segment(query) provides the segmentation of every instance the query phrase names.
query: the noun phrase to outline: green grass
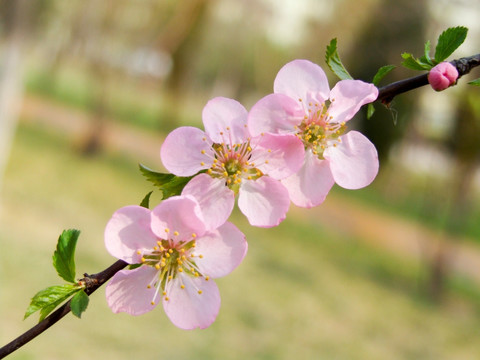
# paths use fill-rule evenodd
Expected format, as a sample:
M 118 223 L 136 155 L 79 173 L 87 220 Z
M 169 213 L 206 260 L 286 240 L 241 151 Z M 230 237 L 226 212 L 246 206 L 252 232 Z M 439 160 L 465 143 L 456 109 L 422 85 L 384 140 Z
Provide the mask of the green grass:
M 10 359 L 80 359 L 91 358 L 114 359 L 292 359 L 471 359 L 480 357 L 478 303 L 479 289 L 465 279 L 449 278 L 445 300 L 437 305 L 425 298 L 419 282 L 425 270 L 419 264 L 387 254 L 356 239 L 327 231 L 317 219 L 290 217 L 278 227 L 270 229 L 252 228 L 236 211 L 232 220 L 247 234 L 249 253 L 242 265 L 229 276 L 217 280 L 222 296 L 222 307 L 216 322 L 207 330 L 186 332 L 175 328 L 160 309 L 139 317 L 111 313 L 105 303 L 103 289 L 92 295 L 88 311 L 79 320 L 70 315 L 29 344 L 12 355 Z M 41 288 L 61 282 L 50 263 L 58 234 L 65 228 L 76 227 L 82 231 L 77 248 L 77 273 L 95 273 L 115 261 L 104 249 L 102 236 L 104 227 L 112 212 L 122 206 L 139 202 L 151 188 L 139 173 L 135 161 L 112 153 L 93 158 L 85 158 L 77 154 L 69 141 L 41 128 L 21 125 L 16 137 L 3 188 L 3 212 L 0 219 L 0 319 L 0 343 L 5 343 L 35 324 L 33 317 L 22 322 L 23 314 L 32 295 Z

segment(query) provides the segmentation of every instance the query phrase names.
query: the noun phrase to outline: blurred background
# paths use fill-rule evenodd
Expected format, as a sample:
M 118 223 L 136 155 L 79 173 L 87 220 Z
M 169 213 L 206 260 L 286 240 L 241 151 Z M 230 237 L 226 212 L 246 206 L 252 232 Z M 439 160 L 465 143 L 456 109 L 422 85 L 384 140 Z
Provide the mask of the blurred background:
M 331 87 L 337 80 L 324 65 L 325 46 L 336 36 L 342 61 L 353 76 L 370 82 L 380 65 L 399 64 L 404 50 L 420 57 L 425 40 L 431 40 L 433 49 L 439 34 L 449 26 L 469 26 L 467 40 L 452 58 L 479 53 L 480 3 L 474 0 L 242 0 L 0 0 L 0 346 L 35 325 L 34 317 L 21 321 L 33 294 L 47 286 L 62 283 L 50 263 L 58 236 L 65 227 L 81 229 L 76 258 L 78 275 L 98 272 L 116 261 L 103 248 L 103 230 L 112 213 L 122 206 L 139 203 L 152 186 L 139 174 L 138 163 L 163 171 L 158 153 L 163 139 L 170 130 L 182 125 L 201 126 L 201 108 L 214 96 L 233 97 L 249 108 L 259 99 L 272 91 L 275 74 L 288 61 L 303 57 L 321 65 L 330 77 Z M 374 118 L 367 120 L 362 112 L 349 124 L 365 133 L 378 147 L 382 170 L 371 186 L 354 192 L 335 187 L 323 205 L 310 210 L 292 207 L 286 221 L 274 229 L 254 229 L 236 212 L 232 220 L 248 236 L 249 254 L 235 273 L 218 280 L 223 304 L 216 322 L 207 330 L 186 332 L 174 328 L 160 308 L 140 317 L 112 313 L 106 305 L 103 289 L 92 295 L 90 304 L 81 321 L 70 315 L 10 357 L 14 359 L 165 359 L 480 359 L 480 221 L 478 156 L 480 151 L 480 90 L 465 83 L 480 76 L 477 68 L 455 87 L 438 94 L 426 87 L 397 97 L 389 111 L 378 104 Z M 399 67 L 385 78 L 383 84 L 418 74 Z

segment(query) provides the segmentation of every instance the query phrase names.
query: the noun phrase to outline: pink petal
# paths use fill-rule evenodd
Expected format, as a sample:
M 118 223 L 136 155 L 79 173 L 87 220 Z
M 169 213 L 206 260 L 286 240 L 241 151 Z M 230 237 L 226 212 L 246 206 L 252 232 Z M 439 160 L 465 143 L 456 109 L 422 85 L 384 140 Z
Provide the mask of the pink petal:
M 225 180 L 214 178 L 206 174 L 199 174 L 192 179 L 185 187 L 182 192 L 182 195 L 190 195 L 194 197 L 199 204 L 201 209 L 206 227 L 207 230 L 213 230 L 224 224 L 230 215 L 233 209 L 235 201 L 235 196 L 234 192 L 225 186 Z
M 213 280 L 206 280 L 202 277 L 193 277 L 182 273 L 178 273 L 176 278 L 168 284 L 166 289 L 168 300 L 163 299 L 163 306 L 167 315 L 174 325 L 182 329 L 189 330 L 197 328 L 203 329 L 211 325 L 215 320 L 218 314 L 221 302 L 218 288 Z M 185 285 L 184 289 L 181 288 L 181 284 Z M 201 289 L 201 295 L 197 292 Z
M 358 189 L 369 185 L 377 175 L 379 166 L 378 155 L 374 145 L 370 141 L 370 140 L 360 133 L 356 131 L 351 131 L 340 137 L 341 141 L 336 147 L 329 146 L 324 152 L 324 157 L 329 160 L 332 173 L 336 183 L 341 186 L 348 189 Z
M 363 105 L 375 101 L 378 95 L 378 90 L 374 85 L 358 80 L 342 80 L 337 83 L 331 91 L 330 98 L 332 102 L 328 110 L 328 114 L 333 118 L 333 121 L 338 123 L 350 120 L 359 110 Z
M 134 205 L 124 207 L 116 211 L 108 222 L 106 226 L 104 235 L 105 243 L 108 252 L 115 257 L 131 264 L 136 263 L 140 263 L 140 255 L 137 254 L 137 250 L 149 249 L 156 244 L 157 239 L 151 228 L 151 219 L 150 221 L 151 212 L 146 208 Z
M 267 176 L 263 176 L 256 180 L 244 181 L 240 187 L 239 192 L 238 205 L 241 211 L 247 218 L 251 225 L 266 228 L 276 226 L 285 219 L 289 206 L 290 202 L 287 189 L 277 180 Z
M 156 276 L 157 270 L 149 266 L 142 266 L 133 270 L 122 270 L 116 273 L 106 286 L 106 297 L 108 305 L 114 313 L 125 312 L 131 315 L 141 315 L 154 309 L 156 305 L 151 304 L 155 294 L 156 290 L 154 286 L 148 288 L 147 286 Z
M 205 226 L 200 207 L 193 197 L 187 196 L 177 196 L 171 197 L 165 200 L 152 210 L 151 225 L 152 231 L 159 237 L 163 239 L 172 238 L 175 242 L 182 241 L 188 241 L 192 239 L 192 233 L 201 236 L 205 231 Z M 174 234 L 178 231 L 178 235 Z
M 296 132 L 295 126 L 301 123 L 305 115 L 305 111 L 298 101 L 295 99 L 283 94 L 270 94 L 258 101 L 251 109 L 248 116 L 248 128 L 252 136 L 257 136 L 265 132 L 280 134 Z
M 191 127 L 181 127 L 172 131 L 166 138 L 161 148 L 160 156 L 163 164 L 168 171 L 178 176 L 190 176 L 195 174 L 204 169 L 208 169 L 212 165 L 214 156 L 211 142 L 203 131 L 197 128 Z
M 307 60 L 295 60 L 282 67 L 278 73 L 274 82 L 274 92 L 286 95 L 296 100 L 302 99 L 303 102 L 307 104 L 310 102 L 322 103 L 329 98 L 329 86 L 327 78 L 321 67 Z
M 248 133 L 246 129 L 248 113 L 244 106 L 237 101 L 232 99 L 221 97 L 216 97 L 207 103 L 203 110 L 202 117 L 206 132 L 215 143 L 224 143 L 229 145 L 234 144 L 244 143 L 248 137 Z
M 283 135 L 276 135 L 267 133 L 252 140 L 253 149 L 250 161 L 254 163 L 256 167 L 266 174 L 275 179 L 282 179 L 287 177 L 298 171 L 303 161 L 305 151 L 302 141 L 294 135 L 287 134 Z
M 203 275 L 207 275 L 213 278 L 223 277 L 233 271 L 242 261 L 247 251 L 248 246 L 244 235 L 236 226 L 229 222 L 227 222 L 214 231 L 208 232 L 196 241 L 195 255 L 197 255 L 194 260 Z M 203 258 L 196 257 L 201 254 Z
M 295 174 L 287 178 L 282 180 L 282 182 L 288 190 L 291 201 L 297 206 L 308 208 L 316 206 L 323 202 L 334 183 L 334 180 L 331 173 L 328 161 L 320 160 L 308 149 L 305 154 L 305 160 L 300 170 Z

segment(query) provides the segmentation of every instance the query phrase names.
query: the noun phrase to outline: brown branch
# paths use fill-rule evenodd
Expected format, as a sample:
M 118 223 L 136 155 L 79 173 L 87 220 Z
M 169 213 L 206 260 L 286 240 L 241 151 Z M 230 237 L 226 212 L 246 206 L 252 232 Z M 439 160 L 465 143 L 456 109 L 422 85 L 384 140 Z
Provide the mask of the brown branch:
M 388 106 L 396 95 L 398 95 L 410 91 L 428 84 L 428 74 L 423 74 L 418 76 L 417 76 L 392 83 L 383 87 L 379 88 L 379 94 L 377 100 Z M 469 73 L 474 68 L 480 65 L 480 53 L 472 56 L 458 59 L 451 62 L 457 69 L 459 73 L 459 78 L 464 75 Z
M 53 325 L 71 311 L 70 306 L 70 300 L 42 321 L 0 349 L 0 360 L 30 341 Z M 112 277 L 117 272 L 127 266 L 127 263 L 121 260 L 118 260 L 108 268 L 96 274 L 90 275 L 84 274 L 85 277 L 79 281 L 85 283 L 85 292 L 90 295 Z

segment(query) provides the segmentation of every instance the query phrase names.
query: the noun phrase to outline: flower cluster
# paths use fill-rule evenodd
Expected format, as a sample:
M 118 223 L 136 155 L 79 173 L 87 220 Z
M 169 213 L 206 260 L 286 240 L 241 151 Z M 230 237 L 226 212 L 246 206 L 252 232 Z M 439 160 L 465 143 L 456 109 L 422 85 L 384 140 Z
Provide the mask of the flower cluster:
M 227 275 L 241 263 L 247 251 L 247 245 L 244 234 L 228 221 L 237 197 L 238 207 L 252 226 L 267 227 L 277 226 L 286 216 L 291 202 L 300 207 L 312 207 L 322 203 L 334 183 L 348 189 L 357 189 L 371 184 L 378 171 L 378 157 L 374 145 L 358 131 L 347 131 L 347 123 L 363 105 L 374 101 L 379 96 L 376 86 L 356 80 L 341 80 L 330 90 L 326 75 L 319 66 L 306 60 L 295 60 L 285 65 L 279 72 L 274 83 L 274 92 L 258 101 L 249 112 L 236 100 L 220 97 L 210 100 L 203 109 L 202 118 L 205 130 L 187 126 L 176 129 L 167 136 L 160 150 L 161 159 L 166 169 L 176 176 L 192 178 L 183 189 L 180 195 L 168 198 L 151 211 L 139 206 L 127 206 L 116 211 L 106 226 L 105 243 L 109 252 L 114 256 L 138 267 L 118 272 L 106 288 L 107 302 L 113 311 L 139 315 L 151 310 L 161 301 L 167 315 L 176 326 L 184 329 L 205 328 L 215 320 L 220 306 L 219 291 L 212 279 Z

